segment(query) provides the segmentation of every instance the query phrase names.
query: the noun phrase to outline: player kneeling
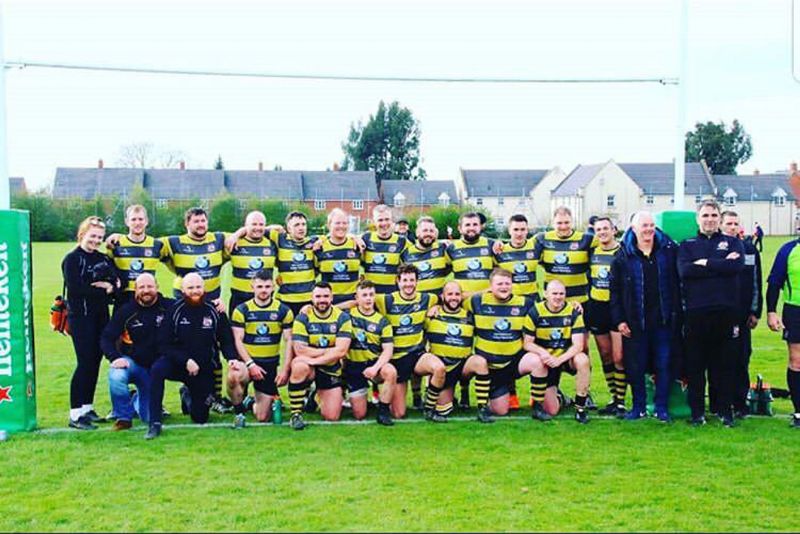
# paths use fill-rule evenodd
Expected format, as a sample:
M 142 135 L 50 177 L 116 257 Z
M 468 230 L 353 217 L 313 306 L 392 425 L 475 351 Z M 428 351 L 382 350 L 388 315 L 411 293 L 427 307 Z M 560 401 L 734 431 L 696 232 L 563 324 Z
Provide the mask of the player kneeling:
M 438 359 L 444 364 L 446 373 L 436 408 L 439 415 L 445 418 L 452 410 L 455 384 L 462 378 L 476 376 L 475 386 L 478 410 L 478 420 L 483 423 L 490 423 L 494 422 L 488 403 L 490 384 L 489 370 L 487 360 L 481 356 L 473 354 L 473 342 L 475 327 L 473 315 L 462 307 L 463 296 L 460 285 L 452 280 L 444 286 L 442 294 L 442 304 L 433 317 L 426 319 L 426 335 L 429 345 L 429 355 Z
M 278 393 L 278 386 L 283 386 L 288 379 L 292 348 L 292 326 L 294 319 L 292 311 L 284 304 L 273 297 L 274 284 L 271 272 L 266 270 L 256 272 L 250 283 L 255 297 L 237 306 L 232 312 L 231 321 L 234 339 L 239 359 L 230 361 L 227 377 L 227 393 L 232 402 L 235 415 L 233 428 L 243 428 L 245 424 L 245 409 L 242 403 L 249 383 L 253 382 L 256 393 L 256 401 L 253 408 L 256 419 L 262 423 L 270 417 L 273 399 Z M 279 369 L 281 337 L 285 341 L 286 353 L 284 360 L 286 364 L 283 370 Z
M 352 326 L 349 314 L 336 307 L 332 306 L 333 294 L 331 286 L 326 282 L 317 282 L 312 292 L 312 308 L 308 311 L 301 311 L 293 323 L 293 354 L 289 363 L 290 373 L 288 389 L 289 389 L 291 415 L 290 426 L 296 430 L 301 430 L 307 426 L 302 417 L 303 405 L 307 391 L 312 381 L 315 383 L 321 402 L 321 414 L 324 420 L 336 421 L 340 418 L 343 398 L 341 374 L 342 370 L 341 360 L 345 357 L 351 344 Z
M 362 280 L 356 287 L 356 306 L 349 311 L 353 330 L 353 339 L 344 363 L 344 374 L 353 414 L 356 419 L 360 420 L 366 418 L 368 406 L 367 396 L 370 388 L 370 383 L 382 385 L 379 396 L 377 423 L 388 426 L 394 425 L 390 412 L 390 405 L 397 380 L 397 372 L 394 366 L 388 364 L 393 354 L 393 332 L 389 321 L 375 309 L 375 286 L 370 280 Z
M 531 395 L 534 401 L 532 417 L 541 420 L 548 420 L 560 411 L 560 402 L 557 391 L 562 371 L 576 376 L 575 419 L 582 424 L 588 423 L 586 404 L 591 370 L 589 358 L 583 351 L 585 329 L 581 312 L 566 302 L 566 288 L 560 280 L 552 280 L 547 284 L 544 301 L 532 305 L 526 317 L 524 329 L 525 338 L 524 347 L 527 352 L 523 358 L 524 366 L 531 369 Z

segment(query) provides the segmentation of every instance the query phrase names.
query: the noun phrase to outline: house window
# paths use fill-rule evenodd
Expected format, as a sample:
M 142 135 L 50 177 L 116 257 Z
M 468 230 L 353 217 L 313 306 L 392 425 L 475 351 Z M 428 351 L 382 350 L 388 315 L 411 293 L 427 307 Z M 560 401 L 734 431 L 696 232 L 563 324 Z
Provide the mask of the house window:
M 353 200 L 352 203 L 352 209 L 355 210 L 363 210 L 364 208 L 364 201 L 362 200 Z
M 324 200 L 315 200 L 314 203 L 314 209 L 318 211 L 321 211 L 326 209 L 326 201 Z
M 163 198 L 158 198 L 160 199 L 156 199 L 156 209 L 167 209 L 168 207 L 168 200 Z
M 479 206 L 483 206 L 483 198 L 480 198 L 480 197 L 476 199 L 476 205 Z
M 395 208 L 396 207 L 401 207 L 405 206 L 405 197 L 402 193 L 398 192 L 398 193 L 394 195 L 393 200 Z
M 702 203 L 703 200 L 702 195 L 695 195 L 695 204 L 699 204 Z
M 240 211 L 245 211 L 247 208 L 247 201 L 242 199 L 239 199 L 238 202 L 238 207 Z
M 724 205 L 730 207 L 735 206 L 736 202 L 736 196 L 734 195 L 729 195 L 724 197 Z
M 610 208 L 615 208 L 616 206 L 616 201 L 615 196 L 616 195 L 612 194 L 607 196 L 607 207 Z
M 501 217 L 495 217 L 494 219 L 494 223 L 495 227 L 499 229 L 504 227 L 504 219 Z
M 651 206 L 654 205 L 654 195 L 646 195 L 646 204 Z
M 504 201 L 504 197 L 498 197 L 497 202 L 498 206 L 504 206 L 505 202 Z
M 782 195 L 777 195 L 773 197 L 774 204 L 779 207 L 781 207 L 785 205 L 785 203 L 786 197 Z
M 442 193 L 438 198 L 440 206 L 445 207 L 449 206 L 450 202 L 450 198 L 448 194 L 444 193 Z

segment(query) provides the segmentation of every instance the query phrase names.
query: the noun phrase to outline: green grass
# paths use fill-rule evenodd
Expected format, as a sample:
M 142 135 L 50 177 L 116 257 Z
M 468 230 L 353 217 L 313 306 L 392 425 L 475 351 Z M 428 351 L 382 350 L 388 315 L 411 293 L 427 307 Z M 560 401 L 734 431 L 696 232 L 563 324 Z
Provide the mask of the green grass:
M 485 426 L 472 421 L 453 421 L 441 427 L 419 422 L 384 428 L 373 425 L 314 425 L 300 434 L 286 427 L 253 427 L 237 433 L 225 428 L 167 428 L 161 439 L 144 443 L 141 432 L 60 432 L 67 422 L 69 382 L 75 361 L 70 341 L 47 330 L 47 311 L 52 298 L 61 288 L 58 265 L 69 244 L 35 244 L 34 286 L 39 423 L 44 432 L 16 435 L 0 446 L 0 530 L 137 530 L 363 530 L 367 531 L 696 530 L 796 530 L 792 494 L 800 480 L 794 461 L 800 434 L 787 428 L 788 401 L 776 401 L 777 418 L 750 418 L 732 431 L 714 423 L 697 430 L 680 421 L 668 426 L 649 420 L 632 423 L 600 418 L 583 428 L 564 416 L 545 426 L 520 417 Z M 769 382 L 785 388 L 786 349 L 779 335 L 768 332 L 763 320 L 754 334 L 751 374 L 762 373 Z M 110 410 L 104 362 L 96 397 L 98 413 Z M 593 391 L 600 404 L 608 398 L 600 372 L 593 379 Z M 175 384 L 167 390 L 166 405 L 174 413 L 179 412 Z M 765 271 L 782 239 L 766 240 Z M 163 288 L 170 287 L 167 271 L 158 274 Z M 211 422 L 228 423 L 231 417 L 214 415 Z M 173 414 L 170 423 L 187 423 L 187 418 Z

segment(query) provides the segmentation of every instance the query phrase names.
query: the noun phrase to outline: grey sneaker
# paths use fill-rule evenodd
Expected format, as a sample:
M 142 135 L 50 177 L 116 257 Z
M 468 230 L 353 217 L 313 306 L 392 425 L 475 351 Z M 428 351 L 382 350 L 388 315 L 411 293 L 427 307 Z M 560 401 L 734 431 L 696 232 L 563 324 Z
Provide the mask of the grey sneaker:
M 236 414 L 234 418 L 234 420 L 232 426 L 233 429 L 241 429 L 245 428 L 246 424 L 246 418 L 244 414 Z

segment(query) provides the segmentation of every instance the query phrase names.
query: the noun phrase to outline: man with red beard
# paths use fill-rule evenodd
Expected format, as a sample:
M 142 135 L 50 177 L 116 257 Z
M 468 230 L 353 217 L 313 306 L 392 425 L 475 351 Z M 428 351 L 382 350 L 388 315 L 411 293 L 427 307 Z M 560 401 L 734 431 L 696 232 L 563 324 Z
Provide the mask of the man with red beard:
M 230 323 L 226 315 L 218 311 L 213 304 L 205 300 L 204 280 L 198 273 L 189 273 L 183 277 L 181 284 L 182 296 L 168 311 L 159 331 L 158 342 L 160 357 L 153 365 L 151 372 L 150 424 L 146 439 L 153 439 L 161 435 L 161 418 L 164 387 L 166 379 L 183 382 L 187 386 L 189 394 L 189 413 L 193 422 L 203 425 L 208 419 L 209 409 L 214 397 L 214 370 L 217 360 L 217 351 L 221 350 L 228 361 L 237 359 Z

